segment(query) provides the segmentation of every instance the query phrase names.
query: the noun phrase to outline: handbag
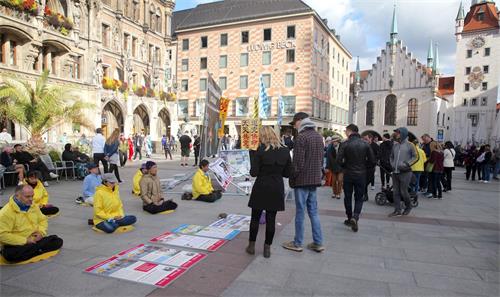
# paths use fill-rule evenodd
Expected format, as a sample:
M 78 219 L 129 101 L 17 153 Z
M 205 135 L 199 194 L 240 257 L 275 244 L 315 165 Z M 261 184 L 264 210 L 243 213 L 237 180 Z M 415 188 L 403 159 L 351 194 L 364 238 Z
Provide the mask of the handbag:
M 435 163 L 432 163 L 428 162 L 425 167 L 425 171 L 427 172 L 431 172 L 429 173 L 433 172 L 434 164 Z

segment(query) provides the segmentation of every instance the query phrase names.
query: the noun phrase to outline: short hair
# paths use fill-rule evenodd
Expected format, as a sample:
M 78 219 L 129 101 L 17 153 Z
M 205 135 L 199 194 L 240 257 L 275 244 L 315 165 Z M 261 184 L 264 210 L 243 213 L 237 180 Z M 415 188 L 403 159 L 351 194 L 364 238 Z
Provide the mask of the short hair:
M 14 147 L 15 148 L 20 147 L 18 146 L 22 146 L 22 145 L 18 143 L 19 144 L 15 144 Z
M 384 138 L 389 139 L 391 138 L 390 134 L 388 133 L 384 133 L 383 136 Z
M 346 130 L 350 130 L 351 131 L 357 133 L 359 132 L 359 128 L 354 124 L 351 124 L 347 126 L 346 129 Z
M 21 185 L 17 185 L 15 189 L 15 194 L 18 194 L 22 192 L 25 186 L 28 186 L 25 184 L 19 184 Z
M 26 176 L 29 178 L 30 177 L 34 177 L 38 178 L 39 174 L 39 171 L 35 170 L 30 170 L 27 174 Z
M 199 167 L 201 168 L 209 165 L 209 161 L 205 159 L 204 159 L 200 161 Z
M 427 137 L 431 138 L 429 134 L 426 133 L 421 136 L 423 139 L 423 137 Z
M 100 134 L 101 132 L 102 134 L 102 128 L 97 128 L 96 131 L 96 133 Z

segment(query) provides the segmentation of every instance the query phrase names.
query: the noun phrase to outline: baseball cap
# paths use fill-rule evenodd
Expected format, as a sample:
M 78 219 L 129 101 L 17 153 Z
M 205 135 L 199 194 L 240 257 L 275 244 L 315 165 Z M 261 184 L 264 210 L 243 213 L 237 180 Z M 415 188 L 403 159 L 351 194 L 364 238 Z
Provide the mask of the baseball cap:
M 297 121 L 302 120 L 309 117 L 309 115 L 307 113 L 303 112 L 299 112 L 295 114 L 292 121 L 289 124 L 292 126 L 294 126 Z
M 102 181 L 105 182 L 114 183 L 118 183 L 118 181 L 117 179 L 113 173 L 106 173 L 102 175 Z
M 94 163 L 90 163 L 88 164 L 87 165 L 87 169 L 99 168 L 98 167 L 98 165 Z

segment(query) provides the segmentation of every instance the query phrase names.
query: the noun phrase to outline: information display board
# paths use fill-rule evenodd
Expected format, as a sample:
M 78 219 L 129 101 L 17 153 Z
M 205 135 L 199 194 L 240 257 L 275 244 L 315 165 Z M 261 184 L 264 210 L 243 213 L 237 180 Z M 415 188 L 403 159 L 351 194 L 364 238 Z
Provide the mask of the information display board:
M 157 246 L 146 244 L 141 244 L 137 246 L 119 253 L 118 256 L 130 259 L 178 267 L 187 269 L 193 266 L 205 258 L 206 254 L 195 252 L 178 250 L 170 248 Z
M 229 214 L 226 218 L 216 221 L 209 226 L 230 229 L 232 230 L 249 231 L 250 222 L 251 218 L 250 216 L 234 214 Z
M 150 240 L 150 242 L 155 243 L 168 245 L 194 249 L 203 250 L 212 252 L 216 250 L 226 243 L 226 240 L 195 236 L 190 235 L 180 234 L 170 232 L 166 232 L 161 235 Z
M 206 226 L 194 225 L 184 224 L 171 231 L 174 233 L 178 233 L 206 237 L 216 238 L 220 239 L 231 240 L 235 238 L 240 232 L 239 230 L 233 230 L 225 228 Z

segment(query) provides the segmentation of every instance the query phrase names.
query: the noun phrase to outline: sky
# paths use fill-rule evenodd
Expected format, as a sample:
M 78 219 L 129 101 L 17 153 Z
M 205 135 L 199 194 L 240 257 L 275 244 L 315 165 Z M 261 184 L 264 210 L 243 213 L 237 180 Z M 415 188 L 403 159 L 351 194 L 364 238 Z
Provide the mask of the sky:
M 329 26 L 334 28 L 340 36 L 342 42 L 352 54 L 353 58 L 351 69 L 355 69 L 356 56 L 359 56 L 361 69 L 370 69 L 389 39 L 393 7 L 396 2 L 399 37 L 413 55 L 422 63 L 426 63 L 427 51 L 431 40 L 439 45 L 440 68 L 443 75 L 453 75 L 455 65 L 455 20 L 461 0 L 302 0 L 314 9 L 323 18 L 327 18 Z M 176 0 L 176 10 L 191 8 L 200 3 L 212 2 L 215 0 Z M 470 6 L 470 0 L 463 0 L 466 14 Z

